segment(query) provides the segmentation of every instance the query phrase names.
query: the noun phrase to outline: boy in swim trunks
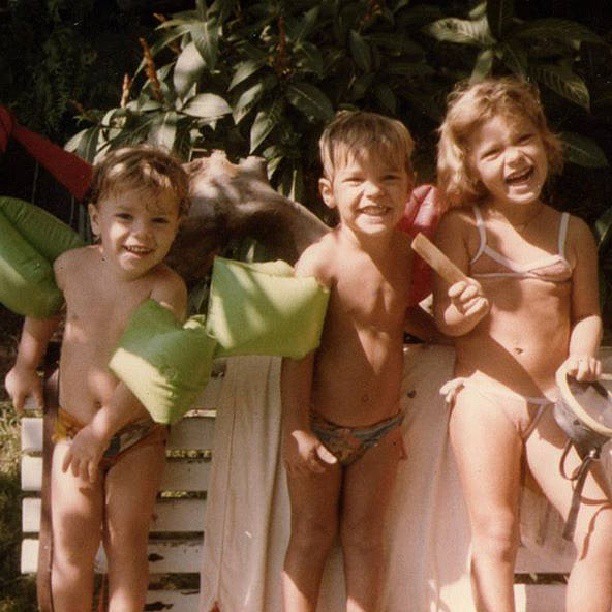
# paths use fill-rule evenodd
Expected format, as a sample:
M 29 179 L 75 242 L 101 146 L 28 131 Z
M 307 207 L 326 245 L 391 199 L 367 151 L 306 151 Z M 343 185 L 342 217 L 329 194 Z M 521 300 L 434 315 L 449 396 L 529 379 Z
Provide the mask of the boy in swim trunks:
M 146 300 L 153 299 L 173 312 L 180 321 L 185 317 L 187 290 L 181 278 L 162 263 L 178 231 L 179 223 L 188 206 L 188 180 L 179 162 L 169 155 L 147 146 L 113 150 L 94 168 L 88 208 L 96 244 L 64 252 L 54 263 L 56 278 L 65 298 L 65 321 L 60 362 L 59 399 L 61 407 L 55 429 L 55 444 L 51 474 L 52 524 L 53 528 L 52 595 L 56 611 L 92 610 L 94 559 L 102 536 L 109 566 L 109 606 L 114 612 L 142 612 L 148 583 L 147 545 L 149 528 L 164 462 L 165 428 L 154 423 L 145 409 L 109 369 L 108 364 L 132 312 Z M 48 320 L 26 318 L 16 364 L 6 376 L 6 388 L 18 412 L 22 410 L 26 397 L 33 396 L 42 406 L 42 393 L 37 368 L 59 323 L 59 316 Z
M 403 368 L 403 336 L 407 320 L 412 260 L 410 239 L 396 228 L 414 183 L 410 159 L 414 144 L 406 128 L 396 120 L 365 112 L 341 112 L 323 133 L 319 146 L 325 174 L 318 184 L 325 203 L 339 214 L 339 222 L 332 232 L 304 251 L 296 266 L 297 275 L 314 276 L 332 291 L 322 341 L 314 353 L 300 361 L 283 361 L 281 388 L 283 408 L 283 450 L 291 507 L 291 533 L 284 564 L 282 579 L 284 610 L 294 612 L 315 610 L 325 561 L 339 532 L 343 553 L 348 610 L 380 610 L 385 571 L 385 517 L 393 491 L 398 463 L 405 456 L 401 434 L 400 385 Z
M 602 330 L 598 292 L 596 247 L 588 226 L 581 219 L 555 210 L 543 200 L 543 188 L 549 174 L 561 171 L 561 144 L 548 126 L 536 89 L 524 82 L 509 78 L 462 84 L 451 96 L 449 110 L 441 127 L 438 154 L 438 184 L 452 208 L 439 223 L 436 240 L 441 249 L 469 278 L 451 285 L 439 277 L 434 286 L 434 312 L 441 331 L 456 338 L 455 379 L 443 389 L 451 404 L 450 437 L 458 466 L 471 528 L 471 576 L 475 605 L 479 611 L 514 612 L 514 568 L 519 542 L 519 500 L 523 467 L 527 467 L 547 497 L 565 519 L 569 516 L 573 498 L 572 481 L 564 479 L 558 468 L 566 438 L 555 422 L 551 407 L 556 396 L 555 373 L 562 364 L 580 380 L 595 380 L 602 371 L 598 353 Z M 612 508 L 600 464 L 591 470 L 584 485 L 574 539 L 578 554 L 568 583 L 566 611 L 610 612 L 612 608 Z M 571 473 L 582 463 L 574 448 L 567 459 L 567 473 Z

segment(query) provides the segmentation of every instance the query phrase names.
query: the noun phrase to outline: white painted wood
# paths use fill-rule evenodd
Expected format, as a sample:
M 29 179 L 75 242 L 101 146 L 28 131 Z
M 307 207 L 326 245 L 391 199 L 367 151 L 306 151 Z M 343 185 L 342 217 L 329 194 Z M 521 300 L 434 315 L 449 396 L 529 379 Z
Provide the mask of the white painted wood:
M 204 450 L 209 450 L 213 448 L 214 430 L 214 418 L 197 418 L 185 418 L 172 427 L 168 441 L 167 449 L 176 450 L 189 450 L 193 449 Z
M 28 453 L 42 452 L 42 418 L 35 418 L 27 417 L 21 419 L 21 449 L 23 453 Z
M 164 472 L 162 478 L 161 490 L 178 491 L 205 491 L 208 485 L 210 470 L 210 460 L 168 460 L 165 465 Z M 37 492 L 41 490 L 42 472 L 42 458 L 27 456 L 22 456 L 21 469 L 21 489 L 26 492 Z
M 155 517 L 151 531 L 156 533 L 161 532 L 202 532 L 206 505 L 206 499 L 179 498 L 177 499 L 158 499 L 155 508 Z M 27 533 L 38 533 L 40 526 L 40 516 L 41 502 L 40 498 L 25 497 L 22 504 L 22 532 Z
M 566 586 L 563 584 L 545 584 L 527 585 L 519 584 L 514 586 L 517 612 L 562 612 L 565 608 L 565 598 Z
M 149 562 L 149 567 L 151 574 L 192 573 L 199 573 L 201 569 L 202 539 L 194 539 L 187 541 L 170 540 L 166 541 L 151 541 L 148 548 Z M 38 540 L 27 538 L 22 541 L 21 560 L 21 572 L 25 574 L 36 573 L 38 548 Z

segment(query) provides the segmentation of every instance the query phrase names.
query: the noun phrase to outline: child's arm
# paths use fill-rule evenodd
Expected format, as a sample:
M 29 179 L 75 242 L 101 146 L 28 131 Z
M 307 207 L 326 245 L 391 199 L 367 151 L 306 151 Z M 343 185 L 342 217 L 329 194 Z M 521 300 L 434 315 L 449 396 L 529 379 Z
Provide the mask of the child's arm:
M 5 386 L 13 405 L 19 414 L 23 414 L 24 405 L 27 398 L 32 397 L 36 402 L 38 408 L 43 409 L 43 402 L 42 383 L 37 370 L 46 352 L 50 340 L 59 325 L 61 317 L 59 315 L 46 319 L 38 319 L 30 317 L 25 318 L 16 362 L 12 369 L 8 372 L 5 378 Z
M 313 433 L 310 427 L 311 392 L 315 354 L 312 352 L 301 360 L 283 359 L 281 373 L 281 390 L 283 449 L 283 459 L 288 473 L 296 475 L 311 472 L 323 472 L 328 464 L 336 463 L 336 459 Z M 319 245 L 315 244 L 303 252 L 295 267 L 296 276 L 314 276 L 323 284 L 328 284 L 327 274 L 322 271 L 321 252 Z
M 469 277 L 452 284 L 435 274 L 434 283 L 434 316 L 439 330 L 444 334 L 450 336 L 460 336 L 472 331 L 489 311 L 490 305 L 479 282 Z M 436 244 L 460 270 L 466 273 L 469 264 L 468 251 L 466 243 L 466 223 L 459 212 L 446 213 L 440 222 L 436 235 Z
M 301 360 L 283 359 L 281 373 L 282 432 L 283 438 L 283 459 L 287 472 L 293 475 L 304 474 L 310 472 L 323 472 L 327 466 L 336 463 L 336 458 L 311 431 L 309 420 L 311 385 L 315 353 L 311 353 Z
M 101 406 L 90 423 L 75 436 L 64 458 L 62 468 L 65 472 L 70 468 L 74 476 L 79 475 L 93 483 L 96 479 L 98 463 L 114 434 L 132 421 L 145 418 L 150 415 L 146 409 L 121 381 L 116 387 L 110 402 Z M 183 321 L 186 315 L 187 295 L 186 286 L 180 277 L 169 270 L 156 285 L 150 297 L 172 311 L 179 321 Z
M 602 323 L 599 300 L 598 265 L 597 251 L 593 237 L 586 223 L 580 219 L 572 217 L 570 223 L 568 251 L 575 258 L 576 264 L 573 272 L 571 306 L 572 328 L 570 339 L 569 354 L 566 364 L 568 372 L 580 380 L 596 380 L 601 374 L 601 361 L 597 358 L 602 335 Z

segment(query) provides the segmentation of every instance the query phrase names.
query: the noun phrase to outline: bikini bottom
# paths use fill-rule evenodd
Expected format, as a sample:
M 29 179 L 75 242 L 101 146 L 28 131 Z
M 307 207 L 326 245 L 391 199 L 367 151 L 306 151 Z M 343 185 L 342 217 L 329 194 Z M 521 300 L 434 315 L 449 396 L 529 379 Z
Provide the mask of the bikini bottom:
M 129 423 L 112 436 L 109 446 L 102 456 L 99 467 L 103 471 L 109 471 L 128 451 L 148 446 L 160 445 L 164 447 L 167 435 L 167 427 L 154 422 L 148 418 Z M 54 427 L 53 442 L 74 438 L 78 432 L 84 428 L 85 424 L 69 414 L 66 410 L 59 408 Z
M 457 377 L 446 383 L 440 390 L 440 394 L 444 395 L 448 404 L 453 407 L 459 394 L 473 397 L 474 402 L 491 404 L 492 409 L 500 409 L 517 430 L 522 440 L 526 441 L 538 424 L 546 410 L 554 406 L 554 401 L 546 397 L 523 396 L 506 389 L 464 377 Z
M 338 460 L 341 465 L 347 466 L 359 459 L 371 448 L 377 445 L 382 438 L 395 432 L 402 447 L 401 458 L 405 458 L 405 452 L 403 448 L 403 441 L 400 427 L 405 415 L 400 411 L 397 415 L 369 426 L 361 427 L 350 427 L 342 426 L 332 422 L 313 412 L 310 415 L 310 423 L 312 431 Z

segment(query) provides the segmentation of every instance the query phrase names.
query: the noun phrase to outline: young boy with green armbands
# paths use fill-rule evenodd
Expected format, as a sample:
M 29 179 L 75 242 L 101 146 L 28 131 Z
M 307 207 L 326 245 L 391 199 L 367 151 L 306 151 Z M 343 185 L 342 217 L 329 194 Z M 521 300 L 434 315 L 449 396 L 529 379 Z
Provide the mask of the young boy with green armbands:
M 60 362 L 59 413 L 55 428 L 55 447 L 52 464 L 51 485 L 53 528 L 52 588 L 54 604 L 57 610 L 92 609 L 94 558 L 102 536 L 109 564 L 110 610 L 140 611 L 144 608 L 148 579 L 147 547 L 149 527 L 164 462 L 166 428 L 154 422 L 145 408 L 109 368 L 109 363 L 133 312 L 150 299 L 181 321 L 185 318 L 187 294 L 183 280 L 162 263 L 172 244 L 188 205 L 188 179 L 179 162 L 168 154 L 149 147 L 141 146 L 112 151 L 94 169 L 88 206 L 93 232 L 98 241 L 93 245 L 67 250 L 54 259 L 54 273 L 65 300 L 65 321 Z M 27 318 L 25 322 L 16 363 L 6 376 L 6 388 L 18 412 L 29 395 L 42 402 L 41 384 L 36 370 L 61 317 Z

